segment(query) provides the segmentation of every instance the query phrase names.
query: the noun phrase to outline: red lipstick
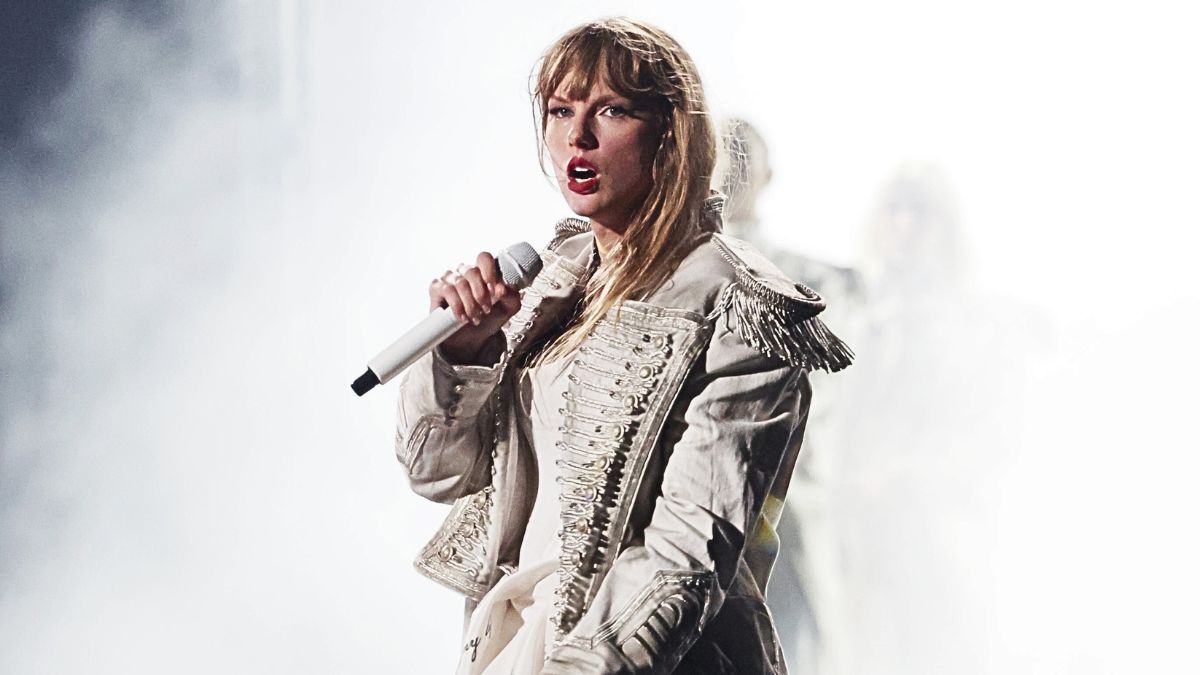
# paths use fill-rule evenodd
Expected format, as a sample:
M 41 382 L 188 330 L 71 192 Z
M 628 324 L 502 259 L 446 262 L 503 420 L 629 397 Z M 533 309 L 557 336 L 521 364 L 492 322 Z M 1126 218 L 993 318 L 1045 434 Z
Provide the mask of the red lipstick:
M 568 163 L 566 168 L 567 186 L 573 192 L 584 195 L 596 192 L 599 186 L 599 172 L 597 167 L 586 159 L 577 156 L 572 158 Z

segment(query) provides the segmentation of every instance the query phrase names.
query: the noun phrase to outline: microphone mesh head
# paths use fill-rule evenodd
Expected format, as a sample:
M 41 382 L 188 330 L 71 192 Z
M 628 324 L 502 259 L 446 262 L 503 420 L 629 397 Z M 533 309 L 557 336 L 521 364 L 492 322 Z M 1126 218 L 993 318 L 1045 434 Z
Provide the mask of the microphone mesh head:
M 541 269 L 543 264 L 540 256 L 534 248 L 526 242 L 520 242 L 505 249 L 497 256 L 502 278 L 507 285 L 523 288 L 532 282 Z

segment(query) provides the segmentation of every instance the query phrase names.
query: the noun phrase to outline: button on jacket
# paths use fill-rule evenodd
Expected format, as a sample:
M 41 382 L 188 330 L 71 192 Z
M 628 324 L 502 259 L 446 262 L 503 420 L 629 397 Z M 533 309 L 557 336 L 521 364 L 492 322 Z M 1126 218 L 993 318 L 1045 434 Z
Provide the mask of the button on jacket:
M 852 353 L 815 317 L 825 306 L 813 291 L 788 280 L 747 244 L 720 234 L 718 207 L 708 209 L 695 246 L 668 281 L 646 297 L 614 307 L 570 357 L 559 450 L 560 557 L 553 620 L 557 637 L 545 673 L 785 673 L 786 669 L 762 595 L 778 544 L 773 529 L 801 443 L 811 393 L 806 373 L 814 367 L 835 372 L 849 364 Z M 504 575 L 519 567 L 519 550 L 536 489 L 536 459 L 515 422 L 515 372 L 538 342 L 568 320 L 581 295 L 595 247 L 586 222 L 569 218 L 558 225 L 555 239 L 543 253 L 544 268 L 523 295 L 522 308 L 506 325 L 500 359 L 493 367 L 451 365 L 435 351 L 413 365 L 402 378 L 396 450 L 417 494 L 454 507 L 415 563 L 420 572 L 466 595 L 469 609 Z

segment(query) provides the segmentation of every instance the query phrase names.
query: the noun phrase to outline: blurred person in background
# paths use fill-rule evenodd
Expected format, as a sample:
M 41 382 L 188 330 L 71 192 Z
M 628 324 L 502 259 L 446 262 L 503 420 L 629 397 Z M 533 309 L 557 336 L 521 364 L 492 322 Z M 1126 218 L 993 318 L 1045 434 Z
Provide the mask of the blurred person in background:
M 534 101 L 542 144 L 564 199 L 579 217 L 560 221 L 538 277 L 520 296 L 497 278 L 493 257 L 485 253 L 431 283 L 430 298 L 470 323 L 407 371 L 401 383 L 397 452 L 418 494 L 454 507 L 416 563 L 419 571 L 467 596 L 468 618 L 458 673 L 785 673 L 786 669 L 762 591 L 776 548 L 763 504 L 782 501 L 801 440 L 810 400 L 809 370 L 837 371 L 849 364 L 851 352 L 815 317 L 825 306 L 817 294 L 790 281 L 748 244 L 721 234 L 721 199 L 708 196 L 717 146 L 696 67 L 677 41 L 652 25 L 611 18 L 572 29 L 544 54 L 535 80 Z
M 767 595 L 793 673 L 828 675 L 841 672 L 839 665 L 846 649 L 838 537 L 830 511 L 831 472 L 836 463 L 830 456 L 838 451 L 836 414 L 853 412 L 853 404 L 845 399 L 836 379 L 815 374 L 812 379 L 815 396 L 806 430 L 805 445 L 792 476 L 793 485 L 785 507 L 773 505 L 782 544 Z M 855 343 L 853 335 L 865 303 L 863 279 L 856 270 L 827 263 L 777 244 L 763 232 L 757 208 L 760 195 L 773 179 L 767 144 L 758 130 L 744 119 L 731 118 L 724 123 L 723 144 L 713 185 L 727 197 L 724 215 L 725 233 L 749 241 L 788 276 L 810 286 L 828 300 L 830 308 L 823 316 L 848 342 Z
M 840 384 L 847 399 L 853 402 L 856 419 L 839 418 L 831 495 L 843 557 L 842 576 L 850 674 L 984 674 L 990 672 L 996 630 L 993 601 L 998 571 L 993 569 L 996 507 L 1007 457 L 1019 439 L 1023 397 L 1031 357 L 1038 352 L 1036 318 L 1010 301 L 985 297 L 972 286 L 963 224 L 949 183 L 938 167 L 907 163 L 888 179 L 866 224 L 861 265 L 868 290 L 864 327 L 856 336 L 861 357 L 855 370 Z

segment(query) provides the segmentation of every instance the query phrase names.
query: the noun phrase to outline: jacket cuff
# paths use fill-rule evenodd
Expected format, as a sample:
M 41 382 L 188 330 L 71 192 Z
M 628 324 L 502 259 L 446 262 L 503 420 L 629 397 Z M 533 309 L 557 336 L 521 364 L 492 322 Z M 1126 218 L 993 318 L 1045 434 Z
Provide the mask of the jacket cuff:
M 437 403 L 443 409 L 448 420 L 473 417 L 479 412 L 498 382 L 501 374 L 500 364 L 489 366 L 463 365 L 452 364 L 447 360 L 439 347 L 432 351 L 432 365 L 434 392 Z
M 652 579 L 624 609 L 597 627 L 591 628 L 582 623 L 566 637 L 552 655 L 561 660 L 570 661 L 572 653 L 591 652 L 608 655 L 600 661 L 604 666 L 587 672 L 602 675 L 613 673 L 671 673 L 687 651 L 697 640 L 706 622 L 715 612 L 714 601 L 718 591 L 714 574 L 709 571 L 681 570 L 663 570 L 655 573 Z

